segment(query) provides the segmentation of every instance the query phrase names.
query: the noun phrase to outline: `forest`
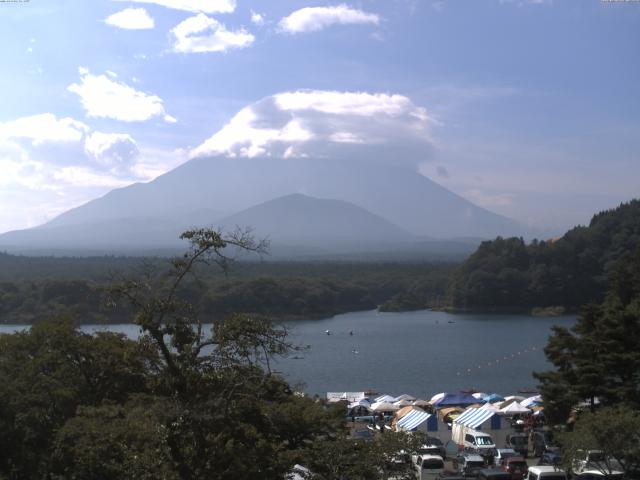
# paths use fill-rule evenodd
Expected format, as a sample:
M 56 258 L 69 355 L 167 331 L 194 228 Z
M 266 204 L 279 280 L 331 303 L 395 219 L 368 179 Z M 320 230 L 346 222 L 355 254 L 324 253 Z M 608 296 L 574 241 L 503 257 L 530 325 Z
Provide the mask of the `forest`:
M 499 238 L 484 242 L 452 275 L 446 302 L 448 307 L 455 311 L 526 311 L 559 306 L 561 311 L 576 311 L 582 304 L 602 302 L 606 290 L 607 278 L 616 262 L 624 255 L 633 251 L 640 242 L 640 200 L 634 200 L 617 208 L 594 215 L 589 225 L 573 228 L 560 238 L 543 241 L 535 240 L 527 244 L 522 238 Z

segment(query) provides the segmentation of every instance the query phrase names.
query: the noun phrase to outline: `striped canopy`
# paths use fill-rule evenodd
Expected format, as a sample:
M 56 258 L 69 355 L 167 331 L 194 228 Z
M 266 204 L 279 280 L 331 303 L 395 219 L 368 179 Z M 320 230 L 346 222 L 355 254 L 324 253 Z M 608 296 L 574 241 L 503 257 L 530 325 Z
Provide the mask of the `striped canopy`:
M 477 408 L 471 408 L 466 410 L 458 417 L 454 421 L 454 423 L 466 426 L 474 429 L 483 424 L 487 420 L 497 413 L 489 409 Z
M 406 430 L 412 430 L 420 425 L 426 421 L 432 415 L 423 411 L 413 410 L 401 418 L 396 424 L 396 428 Z

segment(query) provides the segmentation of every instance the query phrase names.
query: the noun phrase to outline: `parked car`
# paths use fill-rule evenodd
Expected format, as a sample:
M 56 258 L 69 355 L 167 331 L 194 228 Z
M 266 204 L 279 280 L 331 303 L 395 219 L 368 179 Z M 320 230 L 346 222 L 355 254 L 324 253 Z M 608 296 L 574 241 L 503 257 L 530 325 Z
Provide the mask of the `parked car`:
M 519 433 L 514 434 L 509 434 L 506 436 L 505 447 L 510 448 L 514 450 L 519 454 L 525 458 L 527 458 L 528 452 L 528 439 L 526 435 Z
M 437 476 L 444 472 L 444 462 L 441 456 L 425 454 L 427 455 L 413 455 L 412 460 L 417 472 L 419 480 L 435 480 Z
M 623 472 L 618 470 L 619 466 L 617 462 L 610 458 L 606 458 L 604 454 L 601 450 L 577 450 L 575 455 L 571 463 L 571 466 L 574 476 L 578 476 L 583 474 L 600 473 L 600 478 L 604 478 L 603 472 L 607 472 L 607 477 L 609 478 L 617 476 L 622 476 Z
M 485 460 L 479 455 L 471 453 L 460 453 L 453 460 L 453 469 L 460 474 L 466 477 L 475 477 L 478 475 L 479 471 L 485 468 Z
M 539 461 L 538 465 L 558 465 L 562 462 L 562 457 L 559 452 L 555 451 L 550 451 L 542 454 Z
M 503 464 L 504 460 L 510 457 L 514 456 L 518 456 L 518 453 L 514 449 L 510 448 L 495 449 L 494 465 L 499 467 Z
M 495 453 L 496 453 L 495 444 L 491 436 L 485 433 L 478 431 L 471 431 L 473 432 L 466 433 L 464 439 L 464 451 L 471 453 L 476 453 L 482 456 L 487 464 L 493 464 Z
M 510 473 L 512 480 L 522 480 L 526 474 L 528 470 L 528 466 L 524 458 L 519 456 L 515 456 L 506 458 L 502 466 L 503 470 Z
M 605 480 L 605 476 L 602 471 L 596 470 L 586 470 L 579 474 L 573 476 L 573 480 Z M 621 480 L 625 478 L 624 473 L 619 471 L 614 471 L 609 474 L 606 477 L 607 480 Z M 628 477 L 631 478 L 638 478 L 636 477 Z
M 539 457 L 546 452 L 556 452 L 560 449 L 554 444 L 551 432 L 543 430 L 535 430 L 531 433 L 531 437 L 533 452 L 534 456 Z
M 482 469 L 478 474 L 478 480 L 511 480 L 511 474 L 501 469 Z
M 446 449 L 441 440 L 434 437 L 427 437 L 424 444 L 419 448 L 417 453 L 422 454 L 440 455 L 444 460 L 446 457 Z
M 554 466 L 532 466 L 528 468 L 528 471 L 523 480 L 568 480 L 568 477 L 565 471 L 557 468 Z

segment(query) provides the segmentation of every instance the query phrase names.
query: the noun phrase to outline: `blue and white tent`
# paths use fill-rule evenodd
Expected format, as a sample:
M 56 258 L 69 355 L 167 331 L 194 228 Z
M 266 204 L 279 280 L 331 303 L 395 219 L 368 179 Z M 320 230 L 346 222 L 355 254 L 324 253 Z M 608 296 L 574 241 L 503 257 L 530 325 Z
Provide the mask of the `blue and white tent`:
M 423 411 L 417 410 L 412 410 L 407 414 L 402 417 L 396 424 L 396 429 L 401 430 L 410 431 L 418 428 L 428 421 L 429 418 L 433 416 L 432 414 Z
M 504 443 L 507 434 L 513 432 L 510 422 L 505 421 L 502 413 L 490 408 L 467 408 L 461 415 L 454 419 L 452 427 L 452 440 L 459 445 L 463 444 L 465 434 L 472 430 L 478 430 L 491 435 L 495 443 L 500 445 Z

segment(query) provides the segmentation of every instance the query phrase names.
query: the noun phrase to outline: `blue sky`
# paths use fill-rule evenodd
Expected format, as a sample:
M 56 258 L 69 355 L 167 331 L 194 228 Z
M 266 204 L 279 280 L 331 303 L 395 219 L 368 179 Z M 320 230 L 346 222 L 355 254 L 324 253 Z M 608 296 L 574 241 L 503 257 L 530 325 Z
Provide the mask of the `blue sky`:
M 0 92 L 0 232 L 33 226 L 119 186 L 149 180 L 198 154 L 225 153 L 241 157 L 268 153 L 294 157 L 318 154 L 321 140 L 337 147 L 362 147 L 382 141 L 399 148 L 422 173 L 477 204 L 540 228 L 557 230 L 588 221 L 592 213 L 640 195 L 640 2 L 576 0 L 476 0 L 472 1 L 364 0 L 353 2 L 209 0 L 61 1 L 0 2 Z M 273 127 L 285 112 L 290 117 L 286 127 Z

